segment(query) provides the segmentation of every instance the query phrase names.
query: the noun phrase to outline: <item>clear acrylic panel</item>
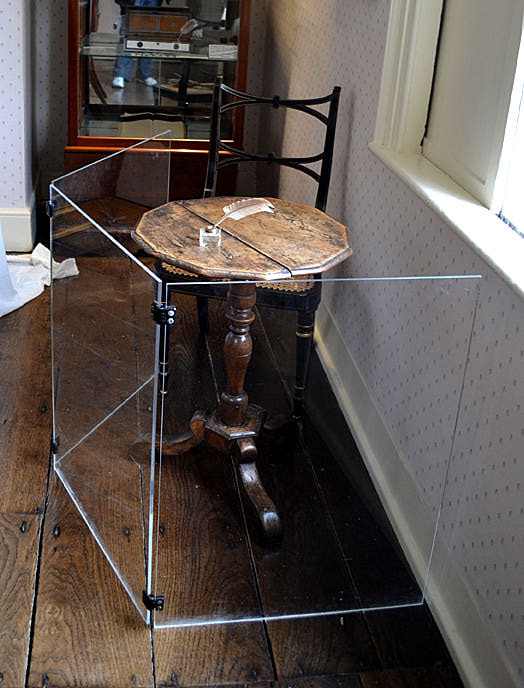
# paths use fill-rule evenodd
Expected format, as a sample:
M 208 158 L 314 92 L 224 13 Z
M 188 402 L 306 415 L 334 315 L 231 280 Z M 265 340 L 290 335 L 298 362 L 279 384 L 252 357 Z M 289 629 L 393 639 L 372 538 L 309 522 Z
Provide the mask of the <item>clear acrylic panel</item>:
M 53 259 L 60 262 L 67 258 L 76 260 L 78 275 L 55 280 L 52 285 L 53 427 L 55 470 L 102 550 L 142 616 L 148 621 L 149 612 L 141 598 L 151 592 L 151 484 L 154 479 L 154 439 L 156 431 L 159 327 L 152 318 L 150 305 L 161 298 L 159 281 L 152 268 L 152 260 L 140 254 L 129 233 L 144 210 L 166 203 L 169 186 L 169 141 L 149 140 L 56 180 L 50 187 L 52 214 L 50 244 Z M 142 189 L 145 179 L 152 185 Z
M 221 393 L 228 388 L 224 347 L 228 324 L 227 290 L 247 282 L 169 283 L 170 301 L 178 313 L 169 344 L 169 386 L 160 404 L 161 438 L 157 454 L 153 595 L 163 598 L 163 609 L 154 613 L 154 627 L 202 626 L 249 622 L 265 623 L 269 631 L 278 624 L 329 616 L 356 612 L 422 604 L 441 516 L 478 299 L 479 276 L 322 279 L 322 301 L 317 312 L 303 419 L 292 421 L 297 319 L 293 311 L 266 307 L 260 287 L 251 330 L 252 352 L 243 385 L 261 426 L 230 429 L 225 439 L 220 421 Z M 204 284 L 218 296 L 209 300 L 209 334 L 200 332 L 194 295 Z M 260 526 L 269 510 L 260 489 L 271 499 L 280 520 L 281 533 L 274 537 Z M 256 456 L 241 443 L 249 433 L 255 436 Z M 249 464 L 255 460 L 262 488 Z M 415 528 L 417 547 L 407 540 Z M 286 283 L 274 283 L 270 286 L 283 292 Z
M 53 182 L 50 192 L 54 207 L 51 242 L 54 259 L 76 258 L 80 274 L 53 283 L 53 369 L 55 470 L 143 618 L 157 628 L 251 623 L 264 625 L 270 635 L 278 625 L 341 617 L 349 613 L 423 604 L 434 552 L 441 550 L 439 524 L 446 521 L 446 488 L 456 447 L 456 430 L 478 298 L 480 276 L 323 278 L 303 414 L 300 420 L 292 419 L 297 319 L 293 311 L 267 306 L 259 286 L 251 331 L 252 351 L 243 386 L 249 398 L 248 423 L 225 428 L 222 392 L 228 389 L 224 343 L 229 326 L 227 292 L 254 285 L 244 282 L 167 282 L 169 273 L 135 244 L 131 232 L 145 211 L 164 204 L 169 198 L 169 148 L 165 140 L 149 140 Z M 199 325 L 195 294 L 203 284 L 215 294 L 209 301 L 210 328 L 207 334 Z M 173 305 L 174 325 L 152 317 L 151 307 Z M 238 331 L 237 344 L 248 347 L 249 337 Z M 286 283 L 274 283 L 271 288 L 285 294 Z

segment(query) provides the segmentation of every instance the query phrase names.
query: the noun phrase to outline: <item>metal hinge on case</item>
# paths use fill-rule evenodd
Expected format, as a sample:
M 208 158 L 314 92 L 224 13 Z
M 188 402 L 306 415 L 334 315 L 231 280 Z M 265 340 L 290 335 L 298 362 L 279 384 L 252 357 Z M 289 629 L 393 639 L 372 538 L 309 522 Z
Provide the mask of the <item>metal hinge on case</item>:
M 48 200 L 46 203 L 46 211 L 47 215 L 50 219 L 53 218 L 56 206 L 56 201 L 54 200 Z
M 151 306 L 151 312 L 154 320 L 157 324 L 162 325 L 174 325 L 176 321 L 176 307 L 164 305 L 158 302 L 153 302 Z
M 153 596 L 152 594 L 148 594 L 144 589 L 142 595 L 142 600 L 147 610 L 152 611 L 159 611 L 163 610 L 164 602 L 164 596 Z
M 58 451 L 60 440 L 58 436 L 56 437 L 51 439 L 50 446 L 51 453 L 55 455 L 59 452 Z

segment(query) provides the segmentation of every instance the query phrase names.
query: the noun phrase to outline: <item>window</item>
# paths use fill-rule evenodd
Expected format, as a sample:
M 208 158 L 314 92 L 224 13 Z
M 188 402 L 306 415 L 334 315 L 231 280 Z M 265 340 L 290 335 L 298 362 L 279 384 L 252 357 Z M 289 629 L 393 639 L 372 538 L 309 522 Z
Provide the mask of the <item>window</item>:
M 478 252 L 503 277 L 524 295 L 524 241 L 497 216 L 503 196 L 513 186 L 511 174 L 497 174 L 497 170 L 516 170 L 520 161 L 517 155 L 509 165 L 507 150 L 514 151 L 518 140 L 522 140 L 523 133 L 504 136 L 508 110 L 516 112 L 514 120 L 524 124 L 518 117 L 518 97 L 511 98 L 524 16 L 524 0 L 408 0 L 391 0 L 389 21 L 374 140 L 369 148 L 391 169 L 396 173 Z M 508 217 L 510 201 L 504 200 L 503 216 Z M 516 196 L 520 204 L 522 184 L 521 180 Z M 485 48 L 492 58 L 481 55 Z M 472 96 L 474 85 L 480 89 Z
M 423 144 L 423 154 L 487 207 L 492 207 L 496 179 L 499 168 L 515 75 L 522 28 L 522 0 L 445 0 L 427 129 Z
M 499 214 L 501 218 L 520 233 L 524 238 L 524 206 L 522 190 L 524 181 L 524 28 L 523 26 L 519 58 L 516 73 L 512 99 L 507 122 L 506 133 L 492 204 L 493 210 Z

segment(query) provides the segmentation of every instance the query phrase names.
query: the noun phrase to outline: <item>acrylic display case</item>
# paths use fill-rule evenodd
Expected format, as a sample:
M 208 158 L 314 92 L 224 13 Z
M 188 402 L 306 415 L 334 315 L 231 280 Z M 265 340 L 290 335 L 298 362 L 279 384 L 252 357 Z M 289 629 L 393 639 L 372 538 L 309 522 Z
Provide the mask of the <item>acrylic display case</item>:
M 325 277 L 316 328 L 316 351 L 311 362 L 304 417 L 300 423 L 288 423 L 294 371 L 295 321 L 288 311 L 256 309 L 251 331 L 253 349 L 245 383 L 250 402 L 266 409 L 267 418 L 283 422 L 263 425 L 256 438 L 258 471 L 282 521 L 282 536 L 274 541 L 264 537 L 250 511 L 250 502 L 239 476 L 238 457 L 203 441 L 175 456 L 166 450 L 173 438 L 185 433 L 196 409 L 211 414 L 225 383 L 223 341 L 228 328 L 225 301 L 210 301 L 210 333 L 205 337 L 199 330 L 193 297 L 176 293 L 176 282 L 166 289 L 155 272 L 155 260 L 133 243 L 130 233 L 143 212 L 169 200 L 169 140 L 159 136 L 54 181 L 51 186 L 51 243 L 54 260 L 75 257 L 80 275 L 53 283 L 53 356 L 54 468 L 139 613 L 156 628 L 258 623 L 270 632 L 280 624 L 345 615 L 354 612 L 422 604 L 441 518 L 478 296 L 479 276 L 435 276 Z M 415 553 L 387 492 L 410 499 L 418 513 L 418 548 Z M 139 194 L 129 173 L 140 154 L 148 189 Z M 373 338 L 361 342 L 358 325 L 374 311 Z M 338 365 L 349 356 L 344 342 L 352 341 L 354 368 Z M 383 455 L 376 456 L 364 438 L 373 436 Z

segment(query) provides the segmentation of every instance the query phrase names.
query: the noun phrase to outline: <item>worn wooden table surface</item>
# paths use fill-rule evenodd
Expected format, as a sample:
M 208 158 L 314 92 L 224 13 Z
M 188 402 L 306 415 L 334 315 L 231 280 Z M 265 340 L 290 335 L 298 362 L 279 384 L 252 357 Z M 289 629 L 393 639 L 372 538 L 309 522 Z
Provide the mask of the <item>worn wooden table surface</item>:
M 223 208 L 238 199 L 230 197 L 214 198 L 171 202 L 145 213 L 132 234 L 135 241 L 150 254 L 196 274 L 211 278 L 271 280 L 286 279 L 312 273 L 321 273 L 349 257 L 351 250 L 346 227 L 315 208 L 277 199 L 268 199 L 275 207 L 274 213 L 261 212 L 238 220 L 227 219 L 222 224 L 222 244 L 219 250 L 199 247 L 199 231 L 201 227 L 217 222 L 223 214 Z

